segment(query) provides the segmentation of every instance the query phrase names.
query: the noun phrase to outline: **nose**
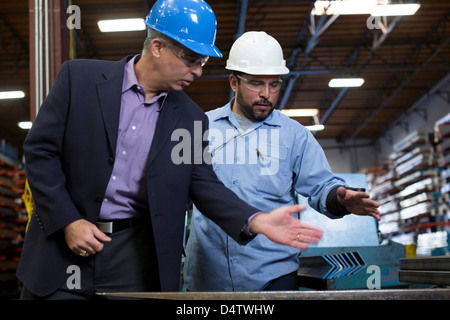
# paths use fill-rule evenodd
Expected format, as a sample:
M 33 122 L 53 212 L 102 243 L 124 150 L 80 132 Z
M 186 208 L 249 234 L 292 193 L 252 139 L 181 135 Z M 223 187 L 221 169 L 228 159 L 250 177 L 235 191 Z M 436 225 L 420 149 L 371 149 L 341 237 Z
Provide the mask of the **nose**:
M 196 77 L 200 77 L 202 74 L 202 67 L 201 62 L 198 62 L 191 66 L 191 73 L 195 75 Z
M 270 84 L 265 83 L 264 87 L 259 93 L 260 97 L 269 98 L 270 96 L 270 90 L 269 88 Z

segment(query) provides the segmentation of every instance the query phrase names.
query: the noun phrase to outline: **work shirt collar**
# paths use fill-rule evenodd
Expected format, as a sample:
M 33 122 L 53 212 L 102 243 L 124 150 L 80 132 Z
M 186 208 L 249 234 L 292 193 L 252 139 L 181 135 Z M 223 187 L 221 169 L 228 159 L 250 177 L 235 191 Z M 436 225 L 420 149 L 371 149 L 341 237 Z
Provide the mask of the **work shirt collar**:
M 234 98 L 229 102 L 222 108 L 220 110 L 217 114 L 211 121 L 217 121 L 223 119 L 228 119 L 236 128 L 240 128 L 235 115 L 232 110 L 231 106 L 232 106 L 234 102 Z M 259 122 L 255 122 L 249 129 L 255 129 L 263 124 L 280 127 L 281 125 L 281 120 L 279 116 L 279 110 L 275 110 L 264 120 Z

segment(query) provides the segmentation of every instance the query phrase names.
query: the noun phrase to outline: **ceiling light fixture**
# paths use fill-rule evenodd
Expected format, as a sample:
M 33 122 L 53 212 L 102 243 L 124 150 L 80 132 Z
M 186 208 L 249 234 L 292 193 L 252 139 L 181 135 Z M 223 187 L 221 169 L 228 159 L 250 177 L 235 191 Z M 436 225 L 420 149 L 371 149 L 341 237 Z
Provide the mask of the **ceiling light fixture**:
M 329 87 L 360 87 L 364 83 L 364 79 L 360 78 L 336 78 L 329 81 Z
M 381 5 L 375 6 L 371 13 L 372 16 L 403 16 L 414 15 L 420 7 L 420 4 L 416 4 L 412 3 L 414 4 L 397 4 Z
M 347 15 L 366 14 L 370 14 L 373 8 L 381 2 L 377 0 L 347 0 L 345 1 L 315 1 L 314 6 L 312 13 L 314 15 L 321 15 L 325 14 L 330 15 Z M 387 5 L 387 1 L 383 0 L 382 3 Z
M 321 131 L 325 129 L 324 125 L 320 124 L 318 124 L 314 125 L 306 126 L 304 127 L 310 131 Z
M 320 110 L 316 109 L 312 108 L 313 109 L 286 109 L 280 110 L 280 112 L 291 118 L 302 117 L 313 117 L 314 123 L 314 125 L 310 125 L 304 127 L 310 131 L 320 131 L 325 129 L 324 125 L 319 123 L 318 115 Z
M 105 20 L 101 20 L 97 22 L 99 28 L 101 32 L 115 32 L 136 31 L 145 30 L 145 21 L 141 18 L 132 18 L 128 19 L 121 19 Z
M 390 1 L 386 0 L 344 0 L 340 1 L 315 1 L 312 13 L 314 15 L 362 15 L 366 14 L 374 16 L 395 16 L 414 15 L 420 7 L 420 4 L 416 3 L 404 4 L 390 4 Z
M 21 121 L 23 122 L 19 122 L 18 125 L 21 129 L 30 129 L 32 126 L 32 122 L 30 121 Z
M 14 99 L 21 98 L 25 97 L 25 93 L 22 91 L 3 91 L 5 92 L 0 92 L 0 99 Z
M 318 112 L 318 109 L 284 109 L 280 111 L 280 112 L 292 118 L 295 117 L 312 117 L 317 116 Z

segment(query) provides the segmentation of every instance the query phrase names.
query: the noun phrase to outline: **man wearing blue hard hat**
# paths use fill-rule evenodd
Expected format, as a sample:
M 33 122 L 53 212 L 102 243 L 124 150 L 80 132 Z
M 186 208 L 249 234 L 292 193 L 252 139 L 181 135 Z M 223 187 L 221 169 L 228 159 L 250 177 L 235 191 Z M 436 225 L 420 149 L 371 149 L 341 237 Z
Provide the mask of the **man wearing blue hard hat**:
M 207 158 L 208 141 L 202 141 L 208 127 L 207 115 L 181 90 L 202 74 L 202 67 L 209 57 L 222 57 L 220 51 L 215 47 L 216 19 L 209 5 L 201 0 L 161 0 L 156 2 L 146 20 L 148 30 L 142 53 L 129 56 L 119 62 L 84 60 L 77 60 L 64 63 L 50 93 L 44 102 L 24 144 L 27 176 L 34 200 L 34 211 L 29 225 L 17 274 L 23 284 L 22 299 L 87 299 L 110 296 L 95 293 L 153 291 L 178 291 L 186 207 L 190 200 L 206 215 L 243 246 L 257 234 L 263 234 L 275 242 L 301 248 L 318 241 L 322 234 L 320 230 L 304 225 L 290 215 L 301 210 L 301 206 L 286 206 L 267 213 L 245 203 L 218 180 Z M 192 161 L 178 162 L 175 150 L 180 141 L 173 138 L 173 133 L 183 131 L 201 137 L 191 143 Z M 198 143 L 202 154 L 198 157 Z

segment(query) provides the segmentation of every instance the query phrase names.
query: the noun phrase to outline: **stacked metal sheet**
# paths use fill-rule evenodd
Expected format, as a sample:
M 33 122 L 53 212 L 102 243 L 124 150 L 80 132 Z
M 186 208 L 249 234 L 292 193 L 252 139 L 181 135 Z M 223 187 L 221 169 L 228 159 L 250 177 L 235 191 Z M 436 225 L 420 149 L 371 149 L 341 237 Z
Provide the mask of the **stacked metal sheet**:
M 416 252 L 418 256 L 429 256 L 448 255 L 450 247 L 450 239 L 449 232 L 445 231 L 436 231 L 434 232 L 430 232 L 419 234 L 417 237 L 417 241 Z
M 364 261 L 360 254 L 356 251 L 352 252 L 347 252 L 317 256 L 303 257 L 299 257 L 300 266 L 297 273 L 299 277 L 307 277 L 321 279 L 334 279 L 340 277 L 352 275 L 356 273 L 366 266 Z
M 400 259 L 400 266 L 399 277 L 400 281 L 411 283 L 432 284 L 440 286 L 450 286 L 450 256 L 436 256 L 434 257 L 408 258 Z
M 400 265 L 400 259 L 406 257 L 406 253 L 405 246 L 391 241 L 385 245 L 363 246 L 323 247 L 312 247 L 302 252 L 299 260 L 300 266 L 298 270 L 299 288 L 310 288 L 320 290 L 343 290 L 366 289 L 372 288 L 373 282 L 378 273 L 379 288 L 390 288 L 403 287 L 407 284 L 398 281 L 398 272 Z
M 384 174 L 373 178 L 373 187 L 370 191 L 372 196 L 380 203 L 381 220 L 379 224 L 379 229 L 384 239 L 390 239 L 405 244 L 413 244 L 419 234 L 437 231 L 441 231 L 448 225 L 449 211 L 449 193 L 443 190 L 442 168 L 439 167 L 439 155 L 436 151 L 435 135 L 426 132 L 416 131 L 404 138 L 393 146 L 394 152 L 390 155 L 388 163 L 384 166 L 388 169 Z M 409 239 L 407 243 L 403 241 Z

